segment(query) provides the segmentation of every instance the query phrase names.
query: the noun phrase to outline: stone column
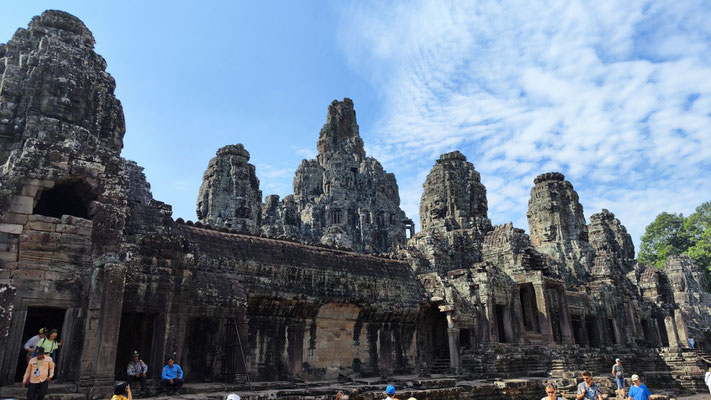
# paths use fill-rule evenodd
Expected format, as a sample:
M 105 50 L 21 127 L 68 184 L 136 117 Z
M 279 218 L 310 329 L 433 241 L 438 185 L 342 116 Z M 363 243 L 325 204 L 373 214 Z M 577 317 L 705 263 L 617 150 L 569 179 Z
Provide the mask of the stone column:
M 559 288 L 558 291 L 560 298 L 561 310 L 561 326 L 562 344 L 574 344 L 575 342 L 574 336 L 572 332 L 572 323 L 568 307 L 567 298 L 564 288 Z
M 303 346 L 305 327 L 305 322 L 302 320 L 296 320 L 294 321 L 290 321 L 287 326 L 288 348 L 288 361 L 289 375 L 294 379 L 301 377 L 303 361 Z
M 445 312 L 448 328 L 447 332 L 448 334 L 448 342 L 450 361 L 450 371 L 459 374 L 461 373 L 460 362 L 460 345 L 459 338 L 460 328 L 455 327 L 452 316 L 453 308 L 451 305 L 444 305 L 439 307 L 440 312 Z
M 13 382 L 15 369 L 20 352 L 24 344 L 22 335 L 27 313 L 26 307 L 23 311 L 16 309 L 14 304 L 15 288 L 9 285 L 2 285 L 1 287 L 6 290 L 1 294 L 6 302 L 7 306 L 0 309 L 0 316 L 4 317 L 0 321 L 0 327 L 3 331 L 3 341 L 1 341 L 0 356 L 3 356 L 0 368 L 0 382 L 9 384 Z
M 510 305 L 504 308 L 503 316 L 504 322 L 503 320 L 504 329 L 506 337 L 506 343 L 514 343 L 516 339 L 513 330 L 511 311 L 511 307 Z
M 674 322 L 674 318 L 670 315 L 666 315 L 664 319 L 665 326 L 666 328 L 669 345 L 670 348 L 679 348 L 679 340 L 678 336 Z
M 125 264 L 114 262 L 108 262 L 93 268 L 86 323 L 84 344 L 81 359 L 80 386 L 89 387 L 89 399 L 97 399 L 108 395 L 114 383 L 114 373 L 117 347 L 122 311 L 126 269 Z
M 541 334 L 545 337 L 547 342 L 554 343 L 552 324 L 548 310 L 548 306 L 543 283 L 539 283 L 534 285 L 534 288 L 538 312 L 539 324 L 541 328 Z
M 650 321 L 653 321 L 652 326 L 655 338 L 654 337 L 655 344 L 659 347 L 663 347 L 663 339 L 661 332 L 661 328 L 659 324 L 659 320 L 656 318 L 651 318 Z
M 676 325 L 678 335 L 679 339 L 679 345 L 685 348 L 689 348 L 688 332 L 687 325 L 682 314 L 680 310 L 676 310 L 674 313 L 674 317 Z

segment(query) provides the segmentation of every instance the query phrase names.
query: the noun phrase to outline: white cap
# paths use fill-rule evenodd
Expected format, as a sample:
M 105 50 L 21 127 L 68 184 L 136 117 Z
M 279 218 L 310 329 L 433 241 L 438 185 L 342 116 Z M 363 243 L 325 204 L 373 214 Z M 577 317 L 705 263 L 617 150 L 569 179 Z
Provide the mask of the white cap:
M 226 400 L 240 400 L 240 396 L 234 393 L 227 396 Z
M 620 362 L 621 360 L 618 358 L 616 358 L 616 362 Z
M 639 376 L 637 374 L 634 374 L 631 376 L 631 380 L 634 381 L 640 380 Z

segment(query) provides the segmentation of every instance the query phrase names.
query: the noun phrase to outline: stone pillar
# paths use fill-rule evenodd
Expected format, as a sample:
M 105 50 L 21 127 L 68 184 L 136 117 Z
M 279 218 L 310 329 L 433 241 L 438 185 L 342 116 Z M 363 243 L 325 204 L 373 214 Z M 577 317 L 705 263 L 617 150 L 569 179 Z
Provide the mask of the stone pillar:
M 126 270 L 126 265 L 115 262 L 108 262 L 93 268 L 85 331 L 85 337 L 81 360 L 80 386 L 91 388 L 88 393 L 89 399 L 97 399 L 108 395 L 114 383 L 114 374 L 117 346 L 121 319 Z
M 303 361 L 303 345 L 305 329 L 305 322 L 302 320 L 297 320 L 295 321 L 291 321 L 287 326 L 288 348 L 288 362 L 289 374 L 293 380 L 294 379 L 301 377 Z
M 661 331 L 661 328 L 659 324 L 659 320 L 656 318 L 651 318 L 650 322 L 651 321 L 653 321 L 652 326 L 655 337 L 654 340 L 657 347 L 663 347 L 663 343 Z
M 446 312 L 446 317 L 448 329 L 447 331 L 448 335 L 448 341 L 450 364 L 450 371 L 459 374 L 461 373 L 460 360 L 460 344 L 459 337 L 460 329 L 455 326 L 452 315 L 453 311 L 453 307 L 450 305 L 443 305 L 439 307 L 440 312 Z
M 667 336 L 670 348 L 679 348 L 679 340 L 678 336 L 674 322 L 674 318 L 670 315 L 664 316 L 664 321 L 667 333 Z
M 564 288 L 560 287 L 558 291 L 560 297 L 561 311 L 560 309 L 561 321 L 561 326 L 562 344 L 574 344 L 575 342 L 574 336 L 572 332 L 572 323 L 568 307 L 567 298 Z
M 676 310 L 674 313 L 674 317 L 676 325 L 678 335 L 679 339 L 679 345 L 685 348 L 689 348 L 688 332 L 687 325 L 682 314 L 680 310 Z
M 511 311 L 511 307 L 510 305 L 504 308 L 503 316 L 504 320 L 503 322 L 506 339 L 506 343 L 514 343 L 516 339 L 513 331 Z
M 552 326 L 552 322 L 548 310 L 549 309 L 546 298 L 544 286 L 541 282 L 537 284 L 534 284 L 534 289 L 536 298 L 536 302 L 538 310 L 539 325 L 541 328 L 541 334 L 545 337 L 547 342 L 553 344 L 554 340 Z
M 0 355 L 3 356 L 0 368 L 1 373 L 0 380 L 3 384 L 9 384 L 13 382 L 15 369 L 20 352 L 24 344 L 22 335 L 27 313 L 27 309 L 21 310 L 15 309 L 14 303 L 15 288 L 8 285 L 2 285 L 1 288 L 11 288 L 2 293 L 13 294 L 7 297 L 7 302 L 8 306 L 0 310 L 0 315 L 6 319 L 0 320 L 0 326 L 5 332 L 4 343 L 0 342 L 3 346 L 0 349 Z

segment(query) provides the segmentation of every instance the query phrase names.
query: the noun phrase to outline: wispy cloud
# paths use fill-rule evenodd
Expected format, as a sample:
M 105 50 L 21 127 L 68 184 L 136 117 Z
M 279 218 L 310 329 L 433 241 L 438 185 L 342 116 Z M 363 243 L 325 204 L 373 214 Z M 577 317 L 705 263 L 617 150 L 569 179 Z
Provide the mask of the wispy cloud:
M 653 2 L 649 1 L 615 1 L 593 2 L 561 0 L 541 2 L 511 1 L 454 2 L 422 1 L 398 5 L 378 2 L 359 3 L 343 12 L 340 39 L 343 51 L 353 68 L 364 72 L 385 99 L 382 118 L 372 132 L 363 132 L 369 151 L 398 176 L 402 193 L 419 199 L 422 182 L 413 178 L 424 176 L 440 153 L 460 148 L 475 165 L 488 189 L 491 217 L 497 224 L 511 220 L 524 228 L 529 189 L 536 174 L 554 170 L 563 172 L 579 192 L 588 217 L 604 206 L 617 214 L 637 243 L 645 225 L 661 211 L 690 212 L 698 204 L 711 199 L 707 176 L 711 171 L 711 78 L 711 5 L 702 1 Z

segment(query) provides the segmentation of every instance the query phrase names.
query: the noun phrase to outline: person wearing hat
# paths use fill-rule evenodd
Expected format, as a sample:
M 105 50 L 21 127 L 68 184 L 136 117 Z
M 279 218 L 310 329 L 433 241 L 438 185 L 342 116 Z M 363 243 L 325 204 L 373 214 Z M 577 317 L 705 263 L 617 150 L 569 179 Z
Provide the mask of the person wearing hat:
M 33 336 L 26 342 L 24 346 L 23 346 L 27 353 L 26 358 L 28 362 L 34 356 L 34 352 L 37 346 L 41 339 L 45 339 L 49 331 L 47 327 L 42 327 L 39 331 L 38 335 Z
M 625 393 L 624 392 L 625 385 L 624 378 L 623 369 L 620 358 L 617 358 L 615 363 L 612 368 L 612 374 L 616 382 L 617 388 L 617 392 L 618 396 L 624 398 Z
M 28 400 L 42 400 L 46 393 L 49 383 L 54 375 L 54 361 L 49 357 L 45 356 L 44 348 L 38 346 L 35 351 L 36 356 L 30 359 L 22 381 L 22 388 L 28 385 L 27 394 Z
M 704 382 L 705 380 L 705 384 L 708 386 L 710 393 L 711 391 L 711 368 L 709 368 L 705 375 Z
M 387 396 L 385 400 L 397 400 L 394 396 L 396 391 L 395 387 L 392 385 L 388 385 L 386 388 L 385 392 Z
M 167 392 L 168 395 L 172 395 L 180 390 L 183 384 L 183 372 L 180 366 L 174 363 L 174 360 L 171 356 L 167 361 L 167 363 L 162 370 L 161 381 L 161 387 L 163 392 Z
M 127 367 L 128 384 L 133 385 L 135 381 L 140 381 L 141 385 L 141 394 L 145 394 L 146 390 L 147 366 L 140 358 L 140 354 L 135 349 L 132 355 L 132 361 L 130 361 Z
M 648 400 L 651 395 L 651 393 L 645 385 L 641 383 L 640 378 L 636 373 L 631 376 L 631 381 L 633 382 L 633 386 L 630 387 L 629 394 L 629 400 Z

